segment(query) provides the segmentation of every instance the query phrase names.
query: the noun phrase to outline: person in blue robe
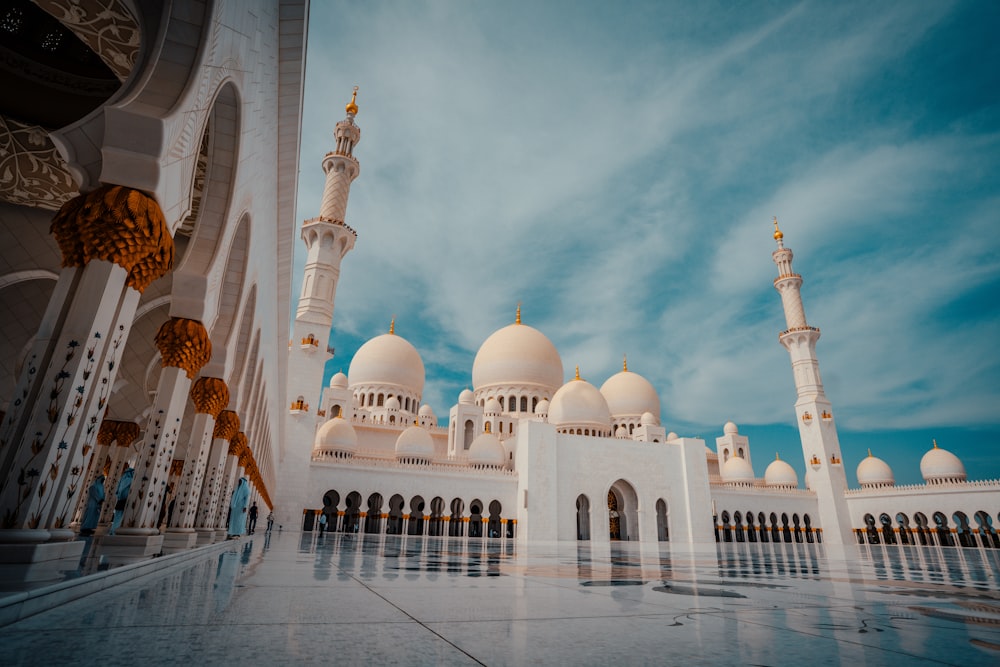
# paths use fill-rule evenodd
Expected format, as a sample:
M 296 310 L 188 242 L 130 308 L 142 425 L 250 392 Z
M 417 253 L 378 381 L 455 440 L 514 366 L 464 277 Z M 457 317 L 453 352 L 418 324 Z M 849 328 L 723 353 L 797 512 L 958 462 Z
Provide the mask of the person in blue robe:
M 87 501 L 81 523 L 81 535 L 91 535 L 98 525 L 102 505 L 106 495 L 104 486 L 105 474 L 99 473 L 89 489 Z
M 247 519 L 247 504 L 249 499 L 250 491 L 248 483 L 246 479 L 241 477 L 238 482 L 237 486 L 232 495 L 230 506 L 230 519 L 227 533 L 227 537 L 231 538 L 238 537 L 245 532 Z
M 123 473 L 116 490 L 116 504 L 111 527 L 107 534 L 114 535 L 118 527 L 120 527 L 123 517 L 134 476 L 134 468 L 128 468 Z

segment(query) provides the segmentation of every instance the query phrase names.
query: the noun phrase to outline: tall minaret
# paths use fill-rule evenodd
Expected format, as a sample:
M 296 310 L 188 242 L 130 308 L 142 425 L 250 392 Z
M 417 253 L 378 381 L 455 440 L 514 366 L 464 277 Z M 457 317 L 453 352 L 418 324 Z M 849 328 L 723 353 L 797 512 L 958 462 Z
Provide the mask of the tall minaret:
M 346 105 L 346 119 L 337 123 L 335 130 L 336 148 L 325 155 L 322 165 L 326 178 L 319 217 L 304 221 L 301 236 L 308 249 L 302 291 L 296 317 L 296 330 L 307 323 L 314 329 L 320 324 L 325 330 L 311 332 L 320 337 L 325 345 L 332 319 L 333 307 L 341 260 L 354 245 L 357 233 L 345 224 L 344 219 L 351 184 L 359 174 L 360 166 L 352 153 L 360 139 L 360 128 L 354 123 L 358 108 L 356 103 L 357 87 L 355 87 L 351 102 Z M 301 333 L 306 336 L 308 332 L 303 329 Z
M 289 416 L 285 421 L 285 437 L 280 450 L 280 477 L 275 499 L 275 513 L 278 524 L 295 529 L 301 524 L 304 509 L 322 507 L 322 498 L 308 498 L 308 473 L 317 424 L 325 362 L 330 358 L 327 345 L 331 330 L 335 298 L 342 258 L 354 247 L 357 234 L 344 221 L 350 186 L 359 173 L 359 164 L 352 153 L 360 138 L 360 129 L 355 123 L 357 86 L 346 107 L 346 118 L 337 123 L 335 130 L 336 148 L 324 156 L 322 164 L 326 179 L 319 216 L 303 221 L 301 236 L 308 251 L 301 294 L 289 346 L 287 392 Z
M 781 296 L 787 328 L 779 334 L 779 342 L 789 351 L 797 394 L 795 409 L 806 466 L 812 473 L 812 486 L 817 495 L 820 522 L 824 541 L 831 544 L 850 544 L 854 542 L 852 525 L 844 493 L 847 488 L 846 474 L 841 459 L 839 440 L 832 413 L 832 407 L 824 392 L 815 347 L 820 335 L 820 330 L 807 324 L 800 292 L 802 277 L 792 271 L 793 252 L 784 246 L 782 233 L 775 217 L 774 222 L 774 237 L 778 248 L 771 254 L 779 273 L 773 284 Z

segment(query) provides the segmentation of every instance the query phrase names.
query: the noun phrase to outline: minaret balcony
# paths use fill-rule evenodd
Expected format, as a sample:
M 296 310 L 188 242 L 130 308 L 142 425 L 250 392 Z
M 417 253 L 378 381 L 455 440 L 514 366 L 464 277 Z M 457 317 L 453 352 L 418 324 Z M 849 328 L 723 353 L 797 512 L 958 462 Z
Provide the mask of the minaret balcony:
M 298 416 L 308 412 L 309 410 L 309 405 L 302 400 L 292 401 L 289 411 L 293 416 Z
M 821 459 L 814 454 L 810 460 L 809 463 L 813 469 L 818 471 L 822 464 Z
M 317 350 L 319 346 L 319 340 L 310 334 L 306 337 L 302 337 L 300 347 L 304 350 L 311 353 Z

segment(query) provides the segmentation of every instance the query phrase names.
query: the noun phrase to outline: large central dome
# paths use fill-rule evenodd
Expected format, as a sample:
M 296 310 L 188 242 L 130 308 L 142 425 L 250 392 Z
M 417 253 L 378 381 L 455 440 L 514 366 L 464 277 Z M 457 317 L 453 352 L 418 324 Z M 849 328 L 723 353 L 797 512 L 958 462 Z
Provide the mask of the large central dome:
M 422 392 L 425 380 L 425 369 L 419 354 L 412 344 L 400 336 L 391 333 L 378 336 L 365 343 L 355 354 L 349 368 L 349 386 L 387 384 L 402 387 L 419 396 Z
M 476 391 L 495 385 L 516 386 L 540 386 L 553 393 L 563 384 L 563 369 L 561 359 L 555 347 L 547 337 L 535 328 L 516 322 L 495 332 L 481 346 L 474 360 L 472 375 L 473 386 Z

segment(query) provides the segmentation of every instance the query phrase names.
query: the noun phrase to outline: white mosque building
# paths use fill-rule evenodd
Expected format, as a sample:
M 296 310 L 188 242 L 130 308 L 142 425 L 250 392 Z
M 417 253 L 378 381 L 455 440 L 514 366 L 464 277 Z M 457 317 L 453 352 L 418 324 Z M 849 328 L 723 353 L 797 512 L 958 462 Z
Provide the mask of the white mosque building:
M 569 371 L 551 341 L 519 316 L 484 341 L 471 368 L 472 388 L 457 396 L 444 422 L 423 401 L 425 370 L 418 351 L 393 330 L 366 343 L 320 394 L 342 261 L 358 236 L 346 221 L 348 194 L 361 168 L 353 153 L 361 137 L 355 99 L 336 128 L 333 150 L 321 160 L 327 180 L 318 215 L 297 227 L 295 211 L 308 1 L 162 2 L 127 0 L 9 0 L 0 11 L 7 57 L 0 67 L 9 91 L 0 107 L 0 409 L 0 586 L 17 588 L 75 573 L 84 551 L 109 564 L 129 563 L 226 539 L 228 505 L 241 478 L 264 516 L 273 509 L 278 525 L 310 531 L 324 514 L 329 530 L 528 541 L 570 540 L 702 543 L 714 540 L 884 542 L 1000 547 L 993 522 L 1000 519 L 1000 481 L 969 481 L 958 458 L 934 446 L 920 462 L 926 484 L 897 488 L 889 465 L 871 456 L 858 465 L 859 489 L 848 489 L 832 406 L 822 390 L 815 347 L 820 330 L 807 325 L 791 255 L 775 226 L 777 279 L 787 323 L 779 338 L 791 357 L 798 397 L 794 408 L 809 476 L 801 481 L 785 461 L 772 461 L 758 478 L 749 441 L 734 424 L 723 425 L 714 446 L 668 431 L 655 387 L 628 366 L 602 383 Z M 293 253 L 297 230 L 308 249 L 303 287 L 291 325 Z M 81 529 L 81 516 L 101 488 L 96 528 Z
M 860 489 L 849 489 L 832 407 L 821 382 L 816 347 L 821 331 L 807 323 L 800 293 L 802 277 L 792 271 L 792 253 L 774 221 L 776 290 L 780 293 L 787 323 L 778 340 L 789 351 L 798 399 L 794 405 L 807 471 L 803 486 L 789 463 L 773 459 L 760 478 L 754 470 L 750 440 L 730 421 L 710 449 L 702 439 L 678 436 L 663 425 L 659 396 L 652 384 L 623 361 L 623 369 L 598 386 L 576 374 L 568 383 L 560 354 L 545 334 L 522 321 L 520 306 L 513 321 L 484 340 L 471 368 L 472 388 L 461 392 L 442 426 L 430 406 L 421 402 L 426 374 L 419 352 L 390 325 L 389 332 L 367 341 L 354 355 L 347 375 L 336 373 L 318 400 L 314 398 L 328 354 L 320 345 L 329 338 L 341 260 L 354 244 L 357 233 L 344 222 L 349 190 L 360 169 L 354 151 L 360 139 L 356 92 L 335 132 L 336 148 L 323 159 L 326 182 L 319 216 L 303 223 L 302 236 L 309 251 L 289 355 L 290 414 L 279 473 L 278 517 L 286 523 L 314 531 L 320 514 L 326 517 L 324 529 L 347 532 L 484 537 L 524 540 L 628 540 L 697 543 L 723 541 L 872 542 L 1000 547 L 993 521 L 1000 509 L 1000 481 L 971 482 L 957 456 L 934 445 L 920 462 L 924 485 L 896 487 L 890 465 L 871 454 L 856 466 Z

